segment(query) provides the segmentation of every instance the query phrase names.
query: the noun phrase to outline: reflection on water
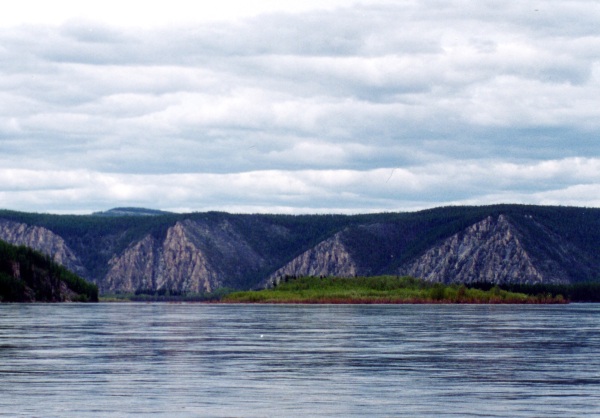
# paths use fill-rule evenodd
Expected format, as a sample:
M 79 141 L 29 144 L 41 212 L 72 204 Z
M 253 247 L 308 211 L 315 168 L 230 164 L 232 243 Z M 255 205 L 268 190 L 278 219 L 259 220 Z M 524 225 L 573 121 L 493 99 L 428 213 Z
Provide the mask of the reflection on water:
M 266 306 L 260 305 L 151 304 L 64 304 L 46 305 L 0 304 L 0 415 L 45 416 L 294 416 L 542 416 L 571 417 L 600 415 L 600 306 L 579 304 L 555 306 L 373 305 Z

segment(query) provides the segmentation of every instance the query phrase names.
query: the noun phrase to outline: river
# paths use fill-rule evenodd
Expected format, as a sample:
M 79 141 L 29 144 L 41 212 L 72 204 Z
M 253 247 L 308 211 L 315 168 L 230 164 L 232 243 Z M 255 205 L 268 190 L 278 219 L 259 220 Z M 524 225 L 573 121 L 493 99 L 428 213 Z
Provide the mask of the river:
M 246 305 L 101 303 L 97 304 L 0 304 L 0 416 L 84 417 L 88 416 L 213 417 L 376 416 L 421 417 L 581 417 L 600 416 L 600 304 L 545 305 Z

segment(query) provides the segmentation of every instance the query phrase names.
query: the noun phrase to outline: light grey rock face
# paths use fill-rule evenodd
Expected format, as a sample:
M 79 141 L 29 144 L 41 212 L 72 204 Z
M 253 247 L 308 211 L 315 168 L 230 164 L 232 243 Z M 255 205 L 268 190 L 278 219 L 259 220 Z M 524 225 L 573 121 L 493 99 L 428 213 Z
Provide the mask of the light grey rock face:
M 532 258 L 523 246 L 517 230 L 511 224 L 505 215 L 501 215 L 496 218 L 489 217 L 456 234 L 428 250 L 408 266 L 401 269 L 401 274 L 405 274 L 431 281 L 449 283 L 470 283 L 474 282 L 509 283 L 558 283 L 563 281 L 559 276 L 546 274 L 538 269 Z
M 263 262 L 262 258 L 251 249 L 227 222 L 216 225 L 208 225 L 186 220 L 177 223 L 168 230 L 164 240 L 160 241 L 150 235 L 131 245 L 121 254 L 112 258 L 109 262 L 110 269 L 101 286 L 102 292 L 132 292 L 138 289 L 167 289 L 188 292 L 210 292 L 223 284 L 223 278 L 229 275 L 238 276 L 244 274 L 244 268 L 259 269 Z
M 270 285 L 279 283 L 282 278 L 286 276 L 327 276 L 350 277 L 357 274 L 357 266 L 341 240 L 341 233 L 337 233 L 331 238 L 320 243 L 311 249 L 305 252 L 272 274 L 266 282 Z
M 139 289 L 151 289 L 155 288 L 155 271 L 160 258 L 160 243 L 149 235 L 141 240 L 129 246 L 121 255 L 113 257 L 109 262 L 109 271 L 100 285 L 101 292 L 133 292 Z
M 205 251 L 203 251 L 194 239 L 193 230 L 194 223 L 178 223 L 168 231 L 167 236 L 162 246 L 162 252 L 163 256 L 157 272 L 160 273 L 157 278 L 156 288 L 159 289 L 164 287 L 178 290 L 195 292 L 204 291 L 210 292 L 221 284 L 220 276 L 217 270 L 209 262 Z
M 54 261 L 79 275 L 85 276 L 86 270 L 76 255 L 66 244 L 63 238 L 49 230 L 43 227 L 37 226 L 32 226 L 22 223 L 0 220 L 0 239 L 14 245 L 22 245 L 33 249 L 51 257 Z

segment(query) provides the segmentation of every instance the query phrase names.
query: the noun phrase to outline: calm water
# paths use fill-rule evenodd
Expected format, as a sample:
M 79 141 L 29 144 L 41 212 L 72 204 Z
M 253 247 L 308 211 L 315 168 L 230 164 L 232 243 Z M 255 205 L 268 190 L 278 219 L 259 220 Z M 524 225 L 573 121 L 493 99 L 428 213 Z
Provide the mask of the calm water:
M 349 306 L 289 306 L 173 304 L 69 304 L 41 305 L 0 305 L 0 416 L 362 416 L 533 416 L 580 417 L 600 416 L 600 305 L 536 306 L 455 306 L 451 305 Z

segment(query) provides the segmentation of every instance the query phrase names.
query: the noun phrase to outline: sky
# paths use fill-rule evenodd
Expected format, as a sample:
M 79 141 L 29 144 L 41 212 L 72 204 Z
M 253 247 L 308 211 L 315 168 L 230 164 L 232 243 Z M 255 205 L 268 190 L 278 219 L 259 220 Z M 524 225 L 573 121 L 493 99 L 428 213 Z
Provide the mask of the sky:
M 31 212 L 85 214 L 117 207 L 143 207 L 180 212 L 217 210 L 235 213 L 358 213 L 411 211 L 440 206 L 509 203 L 600 207 L 600 3 L 596 0 L 505 1 L 501 0 L 333 0 L 107 1 L 101 2 L 20 0 L 0 15 L 0 208 Z

